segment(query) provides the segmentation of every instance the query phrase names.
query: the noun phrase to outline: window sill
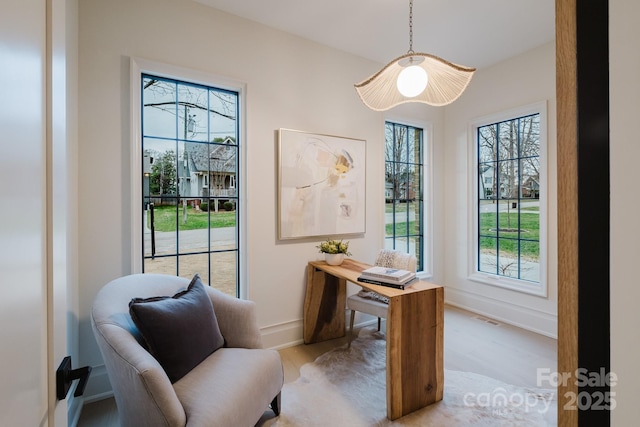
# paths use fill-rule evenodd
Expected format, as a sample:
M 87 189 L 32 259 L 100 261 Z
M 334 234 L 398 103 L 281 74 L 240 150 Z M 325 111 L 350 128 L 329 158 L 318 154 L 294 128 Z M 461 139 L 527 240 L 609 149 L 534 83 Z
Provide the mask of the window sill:
M 540 297 L 547 297 L 547 286 L 543 283 L 537 283 L 520 280 L 502 276 L 498 276 L 477 272 L 470 275 L 469 280 L 479 283 L 492 286 L 493 286 Z
M 417 271 L 416 275 L 420 280 L 431 281 L 429 280 L 433 279 L 433 274 L 432 274 L 422 271 L 418 272 Z

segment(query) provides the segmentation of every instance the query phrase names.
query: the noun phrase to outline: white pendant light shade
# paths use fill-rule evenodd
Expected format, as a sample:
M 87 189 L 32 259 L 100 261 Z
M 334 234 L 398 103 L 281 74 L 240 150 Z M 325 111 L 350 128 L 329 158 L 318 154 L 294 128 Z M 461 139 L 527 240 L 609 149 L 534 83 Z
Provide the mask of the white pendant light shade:
M 403 69 L 400 73 L 397 80 L 397 89 L 404 97 L 412 98 L 423 92 L 427 86 L 428 82 L 428 76 L 425 70 L 417 65 L 410 65 Z
M 461 95 L 470 82 L 476 69 L 455 64 L 433 55 L 424 53 L 414 53 L 413 48 L 413 0 L 409 0 L 409 50 L 406 54 L 395 59 L 374 75 L 355 85 L 355 89 L 363 102 L 371 109 L 377 111 L 384 111 L 403 103 L 414 102 L 420 102 L 435 106 L 442 106 L 452 103 Z
M 406 102 L 420 102 L 435 106 L 443 106 L 451 103 L 460 97 L 470 82 L 475 69 L 454 64 L 430 54 L 410 52 L 393 60 L 377 73 L 365 80 L 355 85 L 355 89 L 363 102 L 371 109 L 377 111 L 384 111 Z M 403 85 L 399 78 L 414 68 L 420 68 L 427 77 L 424 82 L 425 88 L 419 92 L 419 87 L 413 91 L 400 89 Z M 407 66 L 407 62 L 415 64 Z

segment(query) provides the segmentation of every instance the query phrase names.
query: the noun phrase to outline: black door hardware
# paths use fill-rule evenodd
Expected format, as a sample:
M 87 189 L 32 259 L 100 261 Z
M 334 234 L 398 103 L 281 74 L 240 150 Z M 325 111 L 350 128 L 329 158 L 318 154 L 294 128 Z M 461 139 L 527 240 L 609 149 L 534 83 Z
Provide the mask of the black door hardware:
M 74 393 L 74 397 L 81 396 L 83 393 L 89 378 L 92 368 L 88 366 L 72 370 L 71 356 L 66 356 L 61 363 L 56 372 L 56 389 L 57 399 L 61 400 L 65 399 L 73 381 L 77 379 L 80 380 Z

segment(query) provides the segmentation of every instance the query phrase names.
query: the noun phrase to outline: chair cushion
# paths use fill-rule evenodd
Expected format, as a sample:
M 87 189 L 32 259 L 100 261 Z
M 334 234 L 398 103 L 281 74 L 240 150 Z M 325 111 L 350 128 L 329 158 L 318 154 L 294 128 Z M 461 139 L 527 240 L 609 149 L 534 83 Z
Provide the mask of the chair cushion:
M 179 381 L 173 385 L 176 393 L 184 408 L 188 422 L 187 426 L 206 426 L 243 427 L 254 426 L 263 414 L 269 404 L 282 388 L 284 376 L 280 355 L 276 350 L 233 348 L 224 347 L 212 354 Z
M 172 383 L 176 382 L 216 350 L 224 345 L 224 339 L 220 331 L 215 313 L 209 296 L 197 273 L 190 283 L 186 290 L 179 292 L 172 296 L 162 296 L 147 298 L 133 298 L 129 304 L 129 312 L 134 322 L 141 334 L 149 352 L 156 358 L 167 374 Z
M 388 310 L 389 305 L 385 303 L 373 299 L 367 298 L 363 298 L 357 294 L 353 294 L 347 298 L 347 307 L 348 309 L 365 313 L 381 318 L 386 318 Z

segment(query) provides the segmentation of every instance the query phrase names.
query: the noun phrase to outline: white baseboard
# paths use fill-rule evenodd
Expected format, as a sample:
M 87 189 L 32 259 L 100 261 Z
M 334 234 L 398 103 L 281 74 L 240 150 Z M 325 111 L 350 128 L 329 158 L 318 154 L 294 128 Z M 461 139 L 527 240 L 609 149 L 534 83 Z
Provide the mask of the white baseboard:
M 447 287 L 445 293 L 445 303 L 471 312 L 509 324 L 555 339 L 557 339 L 557 316 L 555 315 L 493 299 L 467 292 L 458 289 Z
M 68 427 L 76 427 L 79 421 L 84 405 L 112 397 L 113 393 L 107 374 L 105 365 L 100 365 L 92 368 L 89 382 L 82 396 L 77 397 L 73 397 L 74 387 L 69 391 L 68 397 L 69 401 L 68 408 Z
M 303 320 L 300 319 L 264 327 L 260 329 L 264 348 L 279 350 L 303 343 Z
M 106 399 L 110 398 L 114 396 L 113 390 L 110 390 L 103 393 L 91 396 L 90 398 L 84 400 L 83 404 L 87 404 Z
M 261 329 L 262 338 L 264 347 L 267 348 L 278 350 L 301 344 L 304 342 L 303 335 L 303 319 L 286 322 L 280 324 L 268 326 Z M 354 327 L 367 326 L 371 324 L 375 324 L 377 321 L 374 317 L 360 313 L 357 313 Z M 348 328 L 349 315 L 348 310 L 345 315 L 346 325 L 345 334 Z
M 70 390 L 68 397 L 67 419 L 68 419 L 68 427 L 76 427 L 78 423 L 81 413 L 84 402 L 84 396 L 74 397 Z
M 83 404 L 89 403 L 104 399 L 113 396 L 112 388 L 108 376 L 105 365 L 104 364 L 92 367 L 92 371 L 83 395 Z

